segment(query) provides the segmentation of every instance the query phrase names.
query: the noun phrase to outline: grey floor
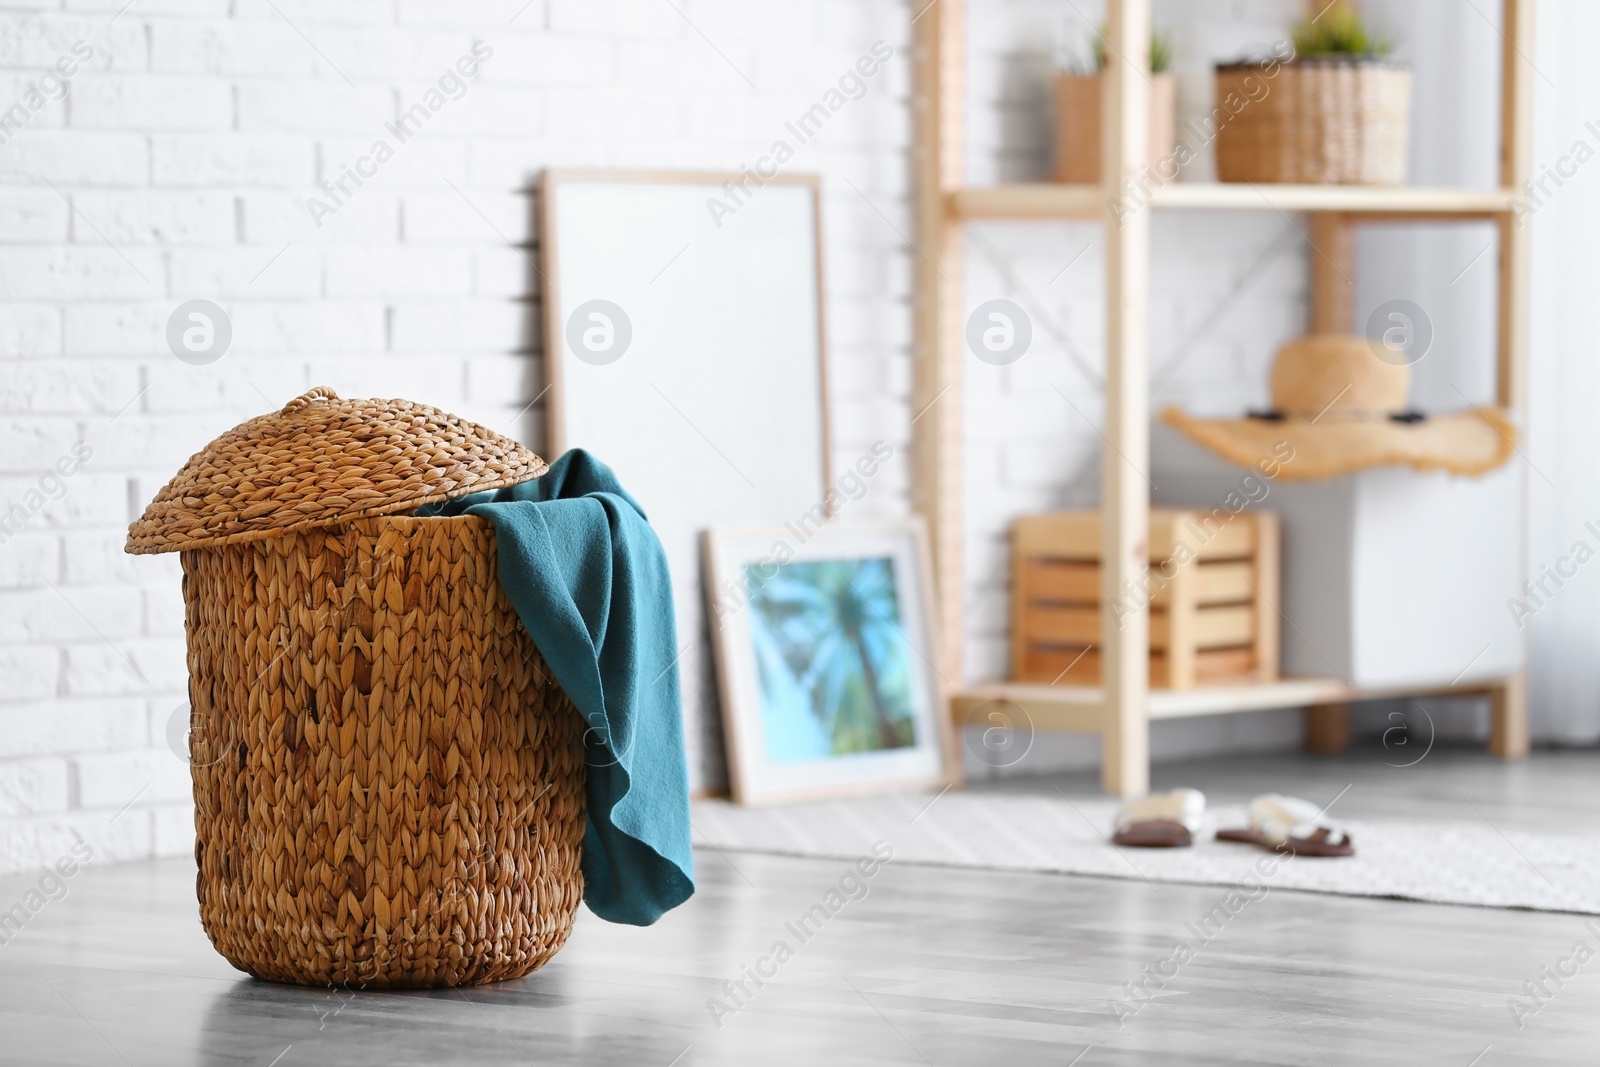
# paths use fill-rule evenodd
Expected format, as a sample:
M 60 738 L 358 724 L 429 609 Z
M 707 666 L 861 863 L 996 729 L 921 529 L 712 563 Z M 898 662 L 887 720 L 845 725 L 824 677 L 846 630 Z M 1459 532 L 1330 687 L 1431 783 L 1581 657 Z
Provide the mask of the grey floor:
M 1600 950 L 1600 940 L 1578 916 L 1485 910 L 1274 891 L 1242 911 L 1149 999 L 1135 1002 L 1122 987 L 1168 958 L 1186 923 L 1219 904 L 1225 890 L 1097 879 L 888 865 L 811 940 L 801 945 L 785 927 L 846 874 L 844 863 L 699 851 L 700 891 L 690 903 L 648 930 L 609 926 L 583 912 L 570 943 L 544 971 L 512 983 L 468 990 L 393 994 L 275 986 L 243 977 L 213 952 L 197 924 L 191 863 L 175 860 L 86 869 L 0 953 L 0 1062 L 8 1064 L 257 1064 L 618 1064 L 666 1067 L 711 1064 L 1099 1065 L 1104 1064 L 1571 1064 L 1600 1062 L 1600 958 L 1585 963 L 1517 1026 L 1506 1003 L 1583 941 Z M 1275 788 L 1326 800 L 1346 789 L 1335 810 L 1349 817 L 1392 817 L 1404 808 L 1430 819 L 1485 819 L 1498 826 L 1600 834 L 1600 753 L 1544 753 L 1510 769 L 1474 752 L 1438 750 L 1410 769 L 1385 766 L 1394 754 L 1377 749 L 1326 761 L 1274 755 L 1157 768 L 1158 785 L 1195 784 L 1221 800 Z M 707 1003 L 782 938 L 797 946 L 793 956 L 733 1014 L 714 1020 Z M 38 877 L 0 878 L 0 902 L 18 901 Z M 1047 779 L 979 787 L 1054 792 Z M 1055 786 L 1094 796 L 1090 778 L 1058 778 Z M 1109 1005 L 1115 997 L 1138 1009 L 1118 1021 Z

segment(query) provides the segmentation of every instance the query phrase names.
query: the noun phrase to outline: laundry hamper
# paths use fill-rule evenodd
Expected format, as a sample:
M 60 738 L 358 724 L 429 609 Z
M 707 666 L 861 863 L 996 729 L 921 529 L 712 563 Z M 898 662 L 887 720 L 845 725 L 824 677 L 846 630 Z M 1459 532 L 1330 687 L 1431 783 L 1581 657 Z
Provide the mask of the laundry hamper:
M 317 388 L 281 409 L 231 429 L 189 460 L 130 529 L 129 553 L 181 552 L 186 611 L 198 894 L 202 924 L 220 953 L 242 971 L 277 982 L 381 988 L 463 985 L 515 978 L 543 965 L 566 941 L 580 898 L 585 775 L 582 719 L 550 676 L 498 583 L 493 524 L 474 516 L 415 518 L 394 513 L 539 476 L 547 465 L 514 441 L 435 409 L 401 400 L 346 400 Z

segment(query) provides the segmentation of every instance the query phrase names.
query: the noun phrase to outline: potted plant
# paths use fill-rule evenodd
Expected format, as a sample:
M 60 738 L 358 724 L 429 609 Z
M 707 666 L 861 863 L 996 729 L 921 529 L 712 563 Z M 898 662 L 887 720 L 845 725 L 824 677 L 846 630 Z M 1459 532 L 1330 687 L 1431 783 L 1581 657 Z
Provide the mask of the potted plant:
M 1406 181 L 1412 77 L 1409 70 L 1389 59 L 1394 47 L 1389 37 L 1376 31 L 1351 5 L 1338 3 L 1292 30 L 1292 53 L 1267 60 L 1221 64 L 1215 69 L 1216 104 L 1207 124 L 1214 125 L 1218 179 L 1227 182 L 1401 185 Z
M 1098 184 L 1102 178 L 1102 124 L 1106 62 L 1106 38 L 1103 31 L 1093 44 L 1093 72 L 1061 71 L 1056 77 L 1057 134 L 1056 177 L 1061 182 Z M 1169 68 L 1174 54 L 1167 38 L 1157 31 L 1151 35 L 1150 52 L 1151 87 L 1148 161 L 1152 168 L 1173 151 L 1176 123 L 1176 82 Z

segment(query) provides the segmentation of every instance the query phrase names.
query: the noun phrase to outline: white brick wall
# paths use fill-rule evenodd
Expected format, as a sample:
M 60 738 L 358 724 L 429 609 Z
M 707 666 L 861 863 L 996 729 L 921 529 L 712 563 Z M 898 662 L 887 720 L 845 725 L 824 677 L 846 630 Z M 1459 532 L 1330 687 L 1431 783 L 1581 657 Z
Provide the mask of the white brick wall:
M 405 395 L 451 409 L 538 445 L 542 419 L 517 414 L 538 391 L 538 305 L 523 254 L 533 247 L 531 184 L 543 166 L 738 167 L 766 149 L 778 128 L 879 38 L 896 48 L 897 60 L 791 166 L 822 173 L 836 451 L 846 461 L 883 436 L 900 454 L 860 512 L 906 510 L 911 253 L 894 231 L 909 233 L 907 8 L 896 0 L 676 0 L 559 0 L 407 0 L 144 0 L 123 10 L 123 0 L 0 0 L 0 111 L 80 40 L 94 49 L 63 101 L 47 104 L 0 147 L 0 512 L 25 499 L 51 464 L 83 440 L 94 454 L 0 551 L 0 873 L 50 860 L 76 832 L 112 858 L 187 851 L 186 768 L 166 747 L 166 723 L 185 695 L 176 560 L 120 555 L 124 527 L 190 452 L 224 429 L 320 383 L 350 395 Z M 1097 236 L 1085 227 L 993 227 L 974 232 L 970 301 L 1006 294 L 1038 313 L 1037 352 L 1005 371 L 972 362 L 968 405 L 974 670 L 997 670 L 1003 646 L 1004 526 L 1018 510 L 1094 500 L 1097 434 L 1061 397 L 1098 419 L 1102 332 Z M 1155 364 L 1176 367 L 1157 399 L 1256 396 L 1270 347 L 1299 321 L 1301 253 L 1275 218 L 1164 220 L 1157 228 Z M 1055 51 L 1080 48 L 1086 26 L 1056 0 L 987 0 L 972 4 L 971 179 L 1042 176 L 1048 169 L 1048 65 Z M 479 75 L 319 230 L 304 205 L 477 40 L 495 48 Z M 1191 47 L 1187 107 L 1204 105 L 1206 58 L 1270 40 L 1293 0 L 1166 0 L 1158 15 Z M 213 366 L 187 366 L 167 352 L 163 330 L 173 307 L 195 297 L 221 303 L 234 323 L 233 349 Z M 690 753 L 699 786 L 721 778 L 714 724 L 692 724 Z M 1096 246 L 1062 278 L 1058 271 L 1087 244 Z M 1226 40 L 1201 26 L 1227 21 Z

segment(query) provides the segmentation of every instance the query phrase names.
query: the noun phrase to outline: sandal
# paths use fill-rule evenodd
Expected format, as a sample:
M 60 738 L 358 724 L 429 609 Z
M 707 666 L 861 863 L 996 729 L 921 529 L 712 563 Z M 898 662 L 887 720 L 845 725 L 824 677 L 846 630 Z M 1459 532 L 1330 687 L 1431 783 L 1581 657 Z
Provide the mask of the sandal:
M 1306 800 L 1268 793 L 1254 799 L 1248 810 L 1250 828 L 1219 830 L 1216 835 L 1217 840 L 1252 844 L 1269 851 L 1284 852 L 1297 856 L 1326 857 L 1354 856 L 1350 835 L 1334 822 L 1323 817 L 1325 810 Z
M 1195 789 L 1180 789 L 1164 794 L 1152 795 L 1126 804 L 1118 810 L 1112 844 L 1125 847 L 1156 848 L 1188 847 L 1192 844 L 1194 835 L 1201 827 L 1205 809 L 1205 796 Z

